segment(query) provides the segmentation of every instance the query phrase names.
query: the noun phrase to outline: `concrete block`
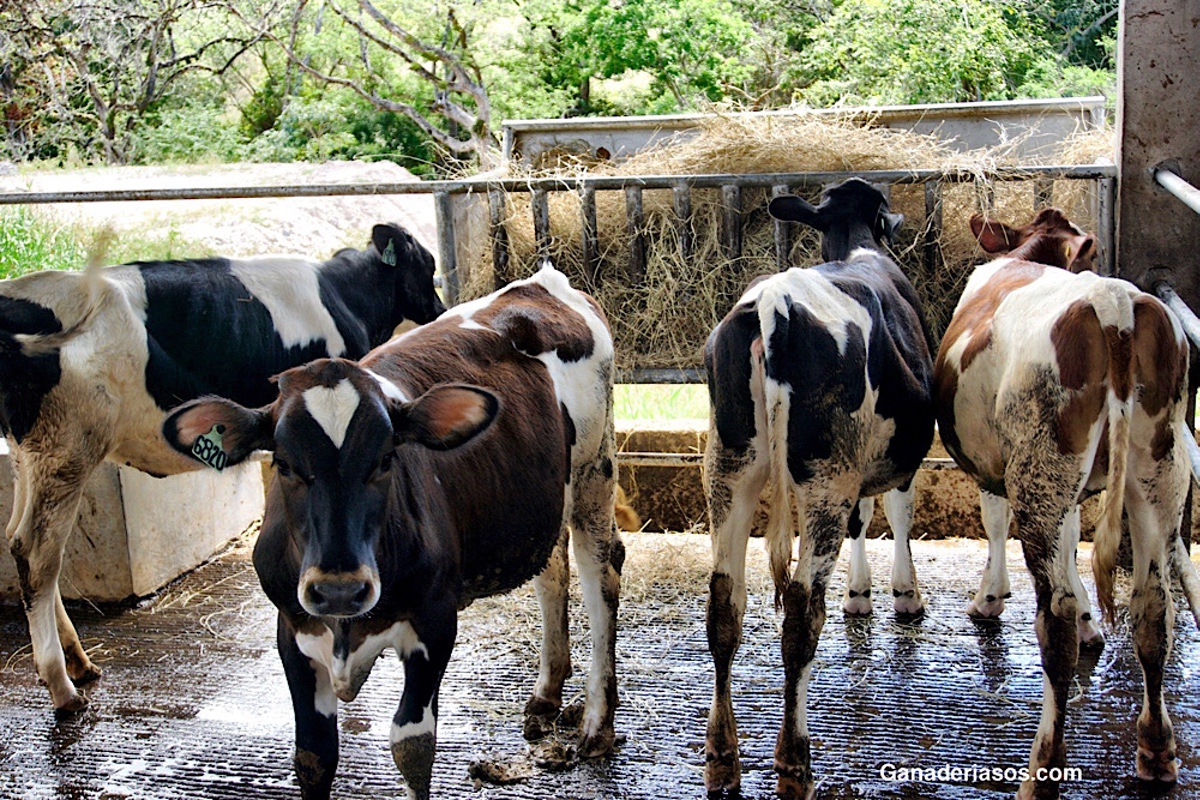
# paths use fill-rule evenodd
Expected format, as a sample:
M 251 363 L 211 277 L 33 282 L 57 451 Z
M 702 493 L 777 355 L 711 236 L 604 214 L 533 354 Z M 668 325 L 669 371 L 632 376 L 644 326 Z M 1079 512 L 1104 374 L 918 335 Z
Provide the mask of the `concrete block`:
M 96 470 L 86 485 L 78 520 L 67 542 L 60 585 L 64 596 L 108 603 L 151 593 L 178 576 L 198 566 L 262 515 L 264 494 L 262 465 L 251 461 L 219 473 L 207 470 L 159 479 L 129 468 L 104 463 Z M 6 521 L 11 517 L 13 502 L 13 477 L 9 455 L 0 452 L 0 516 Z M 0 555 L 0 597 L 19 598 L 19 588 L 13 559 L 6 552 Z

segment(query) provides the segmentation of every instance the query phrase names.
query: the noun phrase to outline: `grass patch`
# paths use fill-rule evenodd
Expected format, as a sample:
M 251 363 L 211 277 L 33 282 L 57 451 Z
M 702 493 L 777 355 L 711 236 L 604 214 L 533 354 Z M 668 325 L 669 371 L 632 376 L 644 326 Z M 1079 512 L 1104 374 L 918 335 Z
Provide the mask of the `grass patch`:
M 616 420 L 645 421 L 664 421 L 699 418 L 705 419 L 710 415 L 707 388 L 703 385 L 647 384 L 619 384 L 614 387 L 614 412 Z
M 29 272 L 44 270 L 79 269 L 86 260 L 86 249 L 75 231 L 69 226 L 58 225 L 48 218 L 25 206 L 15 206 L 0 210 L 0 278 L 10 278 Z
M 81 270 L 86 262 L 88 246 L 96 236 L 96 230 L 82 225 L 58 222 L 53 217 L 26 206 L 14 206 L 0 210 L 0 279 L 14 278 L 27 273 L 46 270 Z M 173 224 L 153 232 L 124 232 L 115 237 L 105 257 L 105 263 L 116 264 L 140 260 L 165 260 L 203 257 L 210 254 L 209 249 L 181 237 Z

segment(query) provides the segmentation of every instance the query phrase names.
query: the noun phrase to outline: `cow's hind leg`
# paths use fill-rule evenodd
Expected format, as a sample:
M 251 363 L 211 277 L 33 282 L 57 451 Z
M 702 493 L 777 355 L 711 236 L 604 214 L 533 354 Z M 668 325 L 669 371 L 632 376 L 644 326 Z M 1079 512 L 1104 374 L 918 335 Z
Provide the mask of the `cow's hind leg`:
M 974 617 L 991 618 L 1000 616 L 1011 593 L 1006 560 L 1006 544 L 1012 520 L 1011 507 L 1007 499 L 980 489 L 981 516 L 988 542 L 988 557 L 980 587 L 967 609 L 967 614 Z
M 739 454 L 719 444 L 715 431 L 711 431 L 703 472 L 711 529 L 713 564 L 707 610 L 707 639 L 715 670 L 715 689 L 707 725 L 705 783 L 710 795 L 738 791 L 740 784 L 740 765 L 737 728 L 731 702 L 731 664 L 741 641 L 743 617 L 746 609 L 746 552 L 753 519 L 766 478 L 766 461 L 755 465 L 752 453 Z
M 620 575 L 625 555 L 624 546 L 618 534 L 614 520 L 615 466 L 609 454 L 596 461 L 575 469 L 572 478 L 571 537 L 591 634 L 592 657 L 587 680 L 587 696 L 579 746 L 579 753 L 586 758 L 610 753 L 615 743 L 614 714 L 619 701 L 615 667 L 615 643 L 620 591 Z
M 920 592 L 912 557 L 909 537 L 912 526 L 915 491 L 911 480 L 903 487 L 891 490 L 884 495 L 884 511 L 894 536 L 894 554 L 891 583 L 894 609 L 898 615 L 915 616 L 925 613 L 925 601 Z
M 1031 779 L 1022 784 L 1018 798 L 1057 798 L 1060 794 L 1060 782 L 1053 771 L 1066 765 L 1065 726 L 1068 700 L 1073 683 L 1079 650 L 1077 631 L 1077 601 L 1065 565 L 1067 546 L 1061 535 L 1061 518 L 1053 523 L 1021 509 L 1016 509 L 1018 527 L 1025 553 L 1026 562 L 1032 576 L 1037 599 L 1036 628 L 1042 659 L 1044 686 L 1041 718 L 1032 749 L 1029 767 Z M 1044 780 L 1035 779 L 1043 770 L 1052 770 Z M 1070 508 L 1064 508 L 1064 517 Z
M 325 800 L 329 799 L 338 761 L 339 750 L 337 720 L 338 704 L 326 666 L 311 659 L 299 650 L 293 630 L 280 614 L 277 629 L 277 645 L 292 699 L 295 722 L 295 748 L 293 759 L 295 772 L 303 800 Z
M 83 647 L 76 631 L 65 609 L 59 588 L 56 581 L 55 591 L 56 621 L 60 643 L 64 652 L 66 667 L 69 676 L 78 687 L 100 678 L 102 670 L 92 662 Z
M 39 676 L 49 689 L 55 709 L 62 714 L 74 712 L 86 707 L 86 699 L 77 692 L 68 670 L 63 645 L 67 645 L 73 671 L 84 679 L 100 674 L 79 644 L 78 637 L 63 608 L 57 586 L 66 538 L 75 524 L 84 484 L 98 461 L 87 462 L 76 452 L 62 462 L 32 457 L 23 451 L 18 468 L 26 473 L 19 478 L 21 504 L 15 507 L 8 527 L 9 547 L 15 561 L 32 642 L 34 662 Z
M 870 568 L 866 552 L 866 533 L 874 513 L 875 501 L 874 496 L 861 499 L 852 513 L 848 525 L 848 537 L 851 541 L 851 556 L 847 574 L 846 588 L 843 600 L 843 612 L 852 615 L 866 615 L 872 612 Z
M 525 707 L 524 736 L 531 740 L 542 738 L 550 732 L 561 707 L 564 682 L 572 673 L 569 640 L 568 602 L 569 587 L 568 529 L 564 526 L 545 569 L 534 580 L 535 591 L 541 611 L 542 625 L 542 644 L 539 675 L 532 694 Z
M 1144 683 L 1143 707 L 1137 721 L 1137 745 L 1136 773 L 1142 780 L 1175 782 L 1179 767 L 1172 725 L 1163 696 L 1163 672 L 1171 649 L 1175 610 L 1171 595 L 1168 550 L 1167 543 L 1176 537 L 1182 508 L 1182 502 L 1153 504 L 1139 495 L 1137 487 L 1130 487 L 1126 504 L 1129 518 L 1133 559 L 1133 588 L 1129 606 L 1130 621 L 1136 652 L 1143 671 Z
M 777 738 L 774 761 L 777 778 L 776 795 L 787 800 L 807 800 L 816 794 L 811 764 L 811 741 L 807 725 L 807 691 L 816 649 L 826 616 L 826 588 L 852 508 L 848 502 L 844 509 L 810 508 L 805 531 L 800 540 L 800 553 L 795 571 L 787 585 L 778 587 L 784 613 L 781 648 L 785 674 L 783 723 Z

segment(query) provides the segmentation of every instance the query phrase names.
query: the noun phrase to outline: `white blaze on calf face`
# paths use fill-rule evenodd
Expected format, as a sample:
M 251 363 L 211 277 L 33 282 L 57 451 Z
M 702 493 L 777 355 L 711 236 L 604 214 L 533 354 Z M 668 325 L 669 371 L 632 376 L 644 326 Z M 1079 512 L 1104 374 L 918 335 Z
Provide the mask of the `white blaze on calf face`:
M 335 387 L 315 386 L 304 391 L 302 396 L 307 410 L 337 448 L 342 447 L 349 424 L 361 400 L 360 395 L 348 379 L 342 379 Z
M 337 357 L 346 353 L 346 345 L 329 310 L 321 302 L 316 263 L 299 259 L 268 258 L 230 262 L 230 270 L 267 309 L 271 315 L 273 324 L 285 347 L 302 347 L 320 338 L 324 339 L 329 357 Z

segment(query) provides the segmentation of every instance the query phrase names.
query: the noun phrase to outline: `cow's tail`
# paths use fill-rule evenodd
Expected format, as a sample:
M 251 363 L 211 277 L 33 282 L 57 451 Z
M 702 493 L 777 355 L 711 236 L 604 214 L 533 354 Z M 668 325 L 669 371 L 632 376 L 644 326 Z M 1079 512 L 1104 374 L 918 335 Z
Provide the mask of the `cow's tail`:
M 1130 426 L 1134 402 L 1133 381 L 1133 305 L 1128 290 L 1117 281 L 1104 281 L 1093 300 L 1109 349 L 1109 365 L 1107 402 L 1108 444 L 1108 469 L 1104 504 L 1094 537 L 1093 571 L 1099 604 L 1106 618 L 1112 623 L 1115 616 L 1113 589 L 1122 529 L 1126 475 L 1130 442 Z
M 1200 579 L 1181 536 L 1177 534 L 1173 537 L 1174 543 L 1170 556 L 1173 573 L 1178 577 L 1190 610 L 1198 628 L 1200 628 Z
M 767 374 L 773 332 L 785 339 L 789 316 L 785 296 L 769 287 L 760 296 L 758 307 L 760 331 L 762 336 L 762 358 L 761 377 L 766 433 L 769 451 L 769 473 L 770 497 L 766 539 L 771 574 L 774 581 L 776 607 L 780 605 L 783 591 L 790 581 L 789 575 L 793 553 L 793 520 L 791 480 L 787 462 L 787 431 L 790 406 L 789 397 L 782 384 Z
M 108 286 L 103 272 L 106 256 L 114 237 L 113 229 L 106 226 L 96 234 L 88 251 L 88 258 L 83 275 L 84 295 L 79 315 L 61 330 L 51 333 L 15 334 L 11 337 L 23 356 L 49 355 L 55 353 L 89 327 L 101 309 Z

